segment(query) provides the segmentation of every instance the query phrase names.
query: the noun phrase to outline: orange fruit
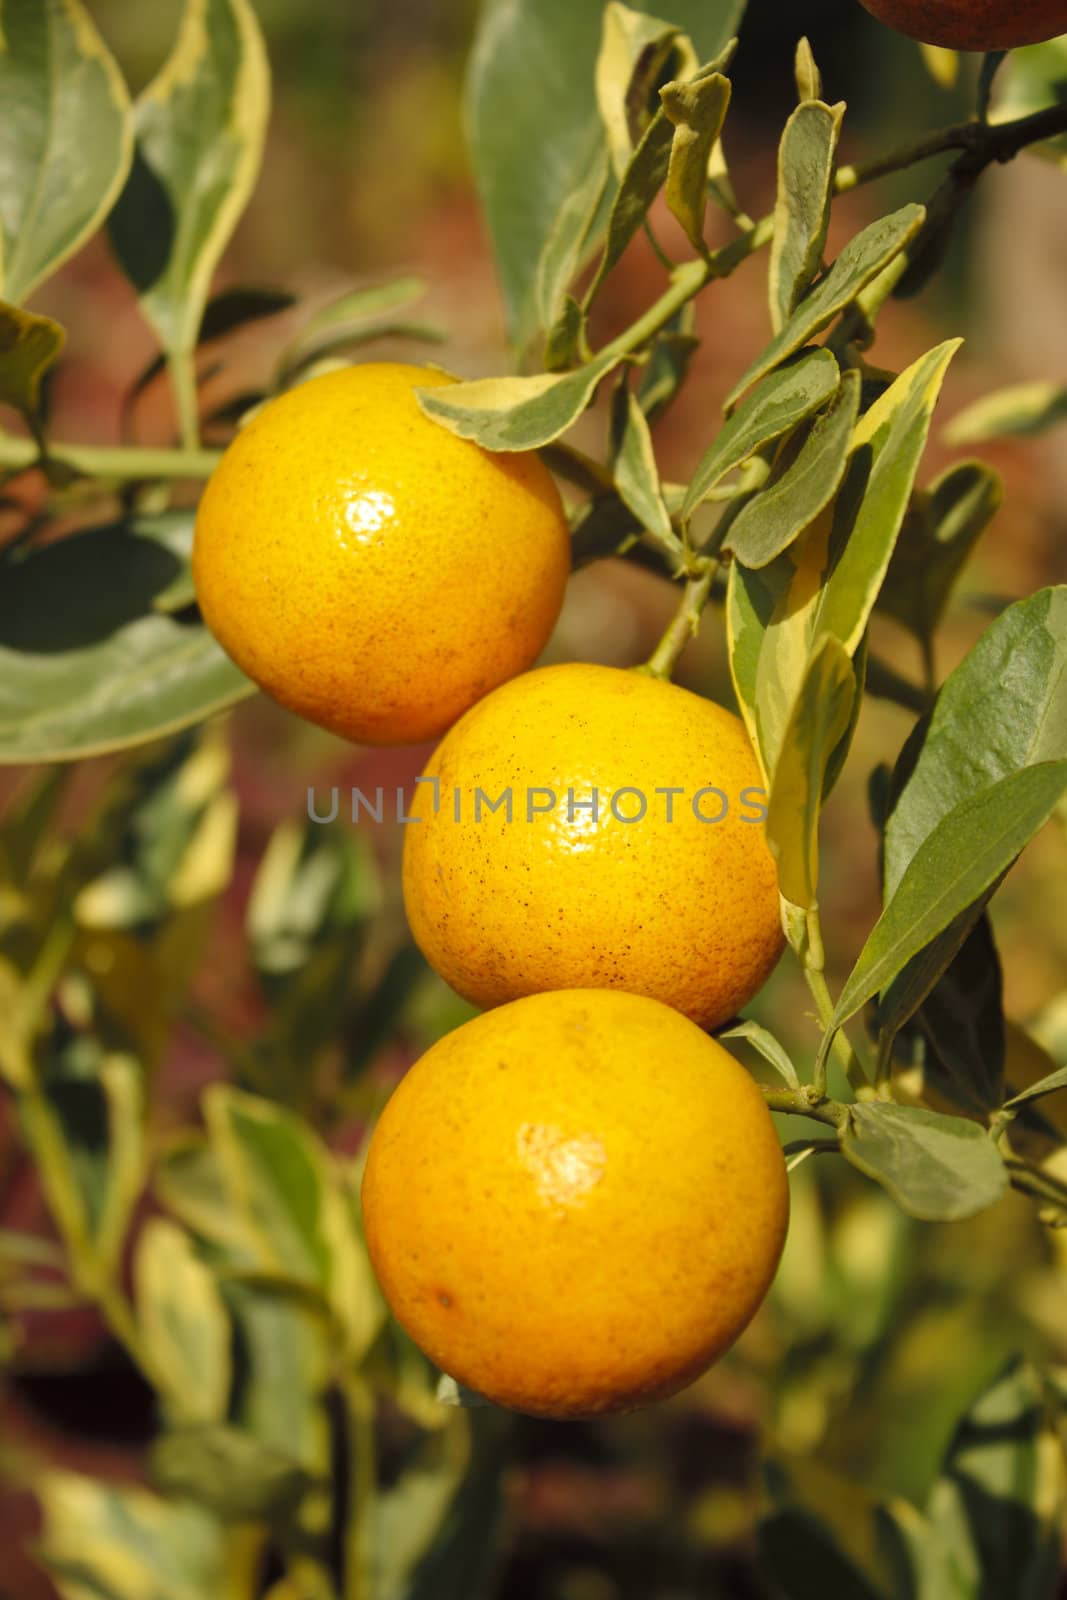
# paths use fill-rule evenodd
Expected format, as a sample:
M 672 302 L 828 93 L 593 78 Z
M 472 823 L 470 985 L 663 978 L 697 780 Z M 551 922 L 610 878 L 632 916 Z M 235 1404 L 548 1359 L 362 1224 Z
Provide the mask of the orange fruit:
M 763 985 L 783 948 L 776 869 L 764 836 L 762 778 L 741 720 L 707 699 L 641 673 L 596 665 L 566 664 L 526 673 L 479 702 L 448 733 L 430 760 L 416 794 L 405 835 L 403 869 L 405 903 L 413 936 L 431 965 L 463 996 L 484 1009 L 538 991 L 585 987 L 616 988 L 662 1000 L 708 1028 L 726 1021 Z M 491 811 L 510 792 L 512 808 Z
M 1067 0 L 860 0 L 867 10 L 894 29 L 925 43 L 967 51 L 997 51 L 1030 45 L 1067 33 Z
M 450 433 L 422 414 L 414 390 L 454 382 L 440 371 L 398 364 L 365 364 L 311 379 L 265 405 L 231 443 L 205 489 L 196 520 L 192 571 L 204 620 L 230 656 L 258 685 L 288 709 L 347 738 L 383 745 L 438 736 L 474 701 L 536 659 L 556 622 L 569 572 L 569 543 L 560 497 L 551 476 L 536 454 L 493 454 Z
M 362 1188 L 366 1240 L 378 1280 L 394 1315 L 431 1360 L 465 1386 L 502 1405 L 546 1417 L 578 1417 L 635 1408 L 686 1387 L 733 1343 L 758 1308 L 775 1274 L 788 1222 L 788 1187 L 781 1146 L 759 1087 L 735 1059 L 681 1014 L 647 998 L 597 988 L 531 996 L 478 1017 L 440 1040 L 411 1068 L 391 1097 L 372 1135 Z

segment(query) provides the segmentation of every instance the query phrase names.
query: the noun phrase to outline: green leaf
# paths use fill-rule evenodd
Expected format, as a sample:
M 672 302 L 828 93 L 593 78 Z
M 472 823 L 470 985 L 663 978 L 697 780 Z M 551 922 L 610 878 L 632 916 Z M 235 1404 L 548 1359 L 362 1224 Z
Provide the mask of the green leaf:
M 791 1088 L 800 1088 L 800 1083 L 796 1070 L 789 1055 L 779 1041 L 768 1030 L 751 1020 L 747 1019 L 715 1035 L 719 1041 L 738 1039 L 746 1041 L 767 1061 Z
M 563 314 L 568 292 L 589 251 L 589 241 L 603 206 L 609 180 L 608 152 L 601 147 L 597 152 L 581 182 L 564 200 L 554 224 L 544 243 L 538 263 L 534 285 L 539 325 L 546 330 L 554 328 Z
M 1006 1102 L 1006 1106 L 1015 1107 L 1057 1091 L 1067 1086 L 1067 1067 L 1063 1067 L 1049 1074 Z
M 763 353 L 736 384 L 726 402 L 728 408 L 734 406 L 747 389 L 802 347 L 827 326 L 907 245 L 919 230 L 926 215 L 922 206 L 910 205 L 871 224 L 846 245 L 827 273 L 799 305 Z
M 638 400 L 623 380 L 616 391 L 613 405 L 612 434 L 615 480 L 620 497 L 642 526 L 669 548 L 680 549 L 680 542 L 674 532 L 664 500 L 648 423 Z
M 198 621 L 153 610 L 155 604 L 188 570 L 193 513 L 184 511 L 155 517 L 143 516 L 77 533 L 9 563 L 0 595 L 0 763 L 69 760 L 150 741 L 200 721 L 256 692 Z
M 1067 586 L 1050 587 L 1005 609 L 942 686 L 919 749 L 889 817 L 886 830 L 885 881 L 887 894 L 893 892 L 920 846 L 949 810 L 964 800 L 979 797 L 999 781 L 1033 764 L 1067 760 Z
M 678 26 L 614 0 L 608 0 L 603 12 L 603 29 L 594 78 L 598 110 L 606 135 L 606 147 L 615 176 L 621 178 L 650 119 L 656 90 L 679 51 L 691 56 L 691 66 L 697 66 L 690 44 Z
M 131 175 L 110 221 L 111 237 L 120 262 L 139 294 L 144 311 L 168 353 L 194 351 L 215 268 L 250 195 L 259 170 L 269 107 L 269 68 L 261 33 L 249 0 L 187 0 L 173 54 L 135 104 L 137 152 Z
M 972 1594 L 1015 1600 L 1042 1600 L 1055 1592 L 1060 1573 L 1063 1519 L 1067 1508 L 1067 1476 L 1055 1419 L 1037 1372 L 1020 1360 L 1013 1363 L 976 1401 L 957 1429 L 940 1476 L 931 1493 L 928 1506 L 931 1595 Z
M 767 839 L 778 864 L 779 887 L 783 896 L 797 907 L 811 908 L 816 902 L 819 871 L 818 826 L 830 761 L 850 727 L 857 686 L 851 659 L 836 639 L 827 635 L 812 653 L 781 744 L 771 787 L 766 826 Z
M 44 1051 L 39 1076 L 39 1092 L 20 1097 L 19 1108 L 28 1141 L 37 1154 L 41 1181 L 54 1214 L 60 1219 L 88 1279 L 113 1272 L 120 1261 L 130 1220 L 141 1193 L 145 1175 L 142 1074 L 137 1063 L 125 1055 L 106 1051 L 92 1035 L 55 1036 Z
M 729 79 L 717 71 L 687 83 L 670 83 L 661 88 L 660 95 L 666 114 L 674 128 L 666 186 L 666 203 L 681 225 L 694 248 L 701 255 L 706 254 L 704 223 L 708 193 L 708 172 L 712 151 L 721 134 L 730 102 L 732 87 Z
M 778 185 L 769 268 L 769 295 L 773 331 L 778 334 L 793 315 L 821 269 L 830 216 L 837 149 L 845 105 L 831 107 L 814 98 L 806 98 L 791 115 L 784 130 L 778 153 Z
M 674 128 L 662 107 L 648 127 L 636 148 L 615 192 L 608 218 L 604 248 L 594 279 L 584 297 L 586 306 L 592 303 L 605 279 L 621 259 L 630 243 L 642 226 L 668 175 Z
M 227 1262 L 252 1266 L 255 1257 L 247 1242 L 247 1231 L 242 1219 L 231 1211 L 224 1177 L 216 1153 L 202 1135 L 192 1134 L 177 1137 L 168 1144 L 157 1161 L 153 1173 L 153 1188 L 161 1204 L 195 1234 L 219 1248 Z
M 0 403 L 13 407 L 33 425 L 40 416 L 42 380 L 58 359 L 66 342 L 65 329 L 53 319 L 20 310 L 16 307 L 0 302 Z
M 332 1251 L 325 1220 L 327 1180 L 325 1152 L 297 1116 L 265 1100 L 222 1085 L 214 1085 L 204 1095 L 204 1113 L 213 1145 L 218 1155 L 230 1200 L 246 1225 L 248 1243 L 261 1268 L 321 1288 L 328 1283 L 332 1262 Z
M 72 1473 L 51 1470 L 33 1483 L 44 1521 L 37 1549 L 65 1600 L 204 1600 L 205 1595 L 222 1596 L 227 1592 L 227 1537 L 217 1520 L 195 1505 L 168 1502 L 141 1487 L 113 1485 Z
M 1007 1174 L 999 1155 L 983 1126 L 973 1121 L 886 1102 L 861 1102 L 849 1108 L 849 1120 L 842 1135 L 841 1149 L 850 1163 L 885 1187 L 905 1212 L 922 1220 L 950 1221 L 972 1216 L 995 1202 L 1007 1188 Z
M 593 90 L 602 37 L 603 7 L 564 0 L 484 0 L 469 66 L 466 88 L 466 122 L 477 182 L 496 257 L 512 340 L 519 348 L 526 345 L 537 327 L 536 281 L 540 259 L 562 209 L 604 149 L 605 135 Z M 711 7 L 703 0 L 671 0 L 671 24 L 690 35 L 699 59 L 710 61 L 736 32 L 744 0 L 723 0 Z M 592 248 L 601 223 L 587 240 Z M 644 13 L 644 4 L 629 9 Z
M 1067 418 L 1067 388 L 1049 380 L 1006 387 L 987 396 L 960 411 L 944 431 L 945 443 L 953 447 L 966 446 L 1002 437 L 1030 437 L 1039 436 Z
M 115 845 L 115 863 L 81 887 L 73 906 L 80 927 L 97 932 L 136 932 L 145 939 L 178 909 L 215 898 L 230 883 L 236 840 L 236 800 L 229 786 L 229 753 L 211 729 L 206 733 L 184 733 L 130 774 L 130 795 Z
M 773 372 L 730 417 L 698 465 L 683 506 L 682 515 L 688 520 L 724 476 L 826 404 L 838 388 L 840 376 L 836 360 L 828 350 L 814 350 Z
M 964 463 L 949 469 L 927 490 L 914 494 L 878 598 L 878 609 L 896 618 L 922 642 L 931 640 L 941 620 L 954 585 L 976 543 L 1000 507 L 1004 495 L 1000 478 L 982 463 Z
M 496 1546 L 495 1530 L 501 1513 L 502 1422 L 494 1411 L 449 1408 L 445 1424 L 425 1439 L 396 1485 L 377 1497 L 374 1538 L 374 1593 L 381 1600 L 465 1600 L 482 1593 Z
M 2 0 L 0 7 L 0 104 L 6 109 L 0 124 L 0 170 L 5 175 L 0 191 L 0 293 L 19 304 L 96 230 L 108 213 L 125 180 L 132 155 L 133 135 L 128 93 L 120 72 L 80 0 Z
M 236 1325 L 238 1361 L 232 1421 L 256 1440 L 303 1467 L 312 1478 L 319 1479 L 328 1456 L 329 1436 L 324 1400 L 338 1357 L 337 1344 L 322 1313 L 294 1297 L 283 1298 L 274 1290 L 237 1282 L 223 1282 L 221 1288 Z
M 700 342 L 696 334 L 696 307 L 690 300 L 664 328 L 653 343 L 648 360 L 642 371 L 637 390 L 641 406 L 650 422 L 657 420 L 669 406 L 680 390 Z
M 902 373 L 860 420 L 853 439 L 853 454 L 864 475 L 863 497 L 846 544 L 835 563 L 815 612 L 814 632 L 832 631 L 852 654 L 866 627 L 902 526 L 946 370 L 962 341 L 955 339 L 936 347 Z
M 471 438 L 488 450 L 521 451 L 539 448 L 565 433 L 586 409 L 599 383 L 623 359 L 619 353 L 610 353 L 560 377 L 553 374 L 485 379 L 415 392 L 424 412 L 462 438 Z
M 380 1327 L 381 1303 L 369 1266 L 352 1199 L 334 1173 L 327 1153 L 299 1117 L 266 1100 L 216 1084 L 204 1096 L 204 1113 L 232 1208 L 242 1221 L 247 1254 L 261 1272 L 316 1291 L 331 1310 L 353 1359 L 363 1354 Z
M 167 1496 L 199 1504 L 225 1522 L 259 1522 L 283 1526 L 292 1519 L 300 1503 L 315 1481 L 303 1466 L 281 1450 L 234 1427 L 219 1425 L 183 1428 L 162 1434 L 152 1446 L 149 1463 L 153 1483 Z
M 146 1224 L 139 1239 L 134 1269 L 138 1320 L 144 1345 L 152 1364 L 152 1376 L 172 1417 L 188 1424 L 217 1422 L 225 1416 L 231 1387 L 231 1326 L 214 1277 L 197 1253 L 186 1233 L 167 1218 L 151 1217 Z
M 786 552 L 757 572 L 733 563 L 727 608 L 732 670 L 742 710 L 766 773 L 773 772 L 782 735 L 815 642 L 823 634 L 832 634 L 852 656 L 862 641 L 906 511 L 945 369 L 958 344 L 952 341 L 927 354 L 900 376 L 861 419 L 854 433 L 849 467 L 837 497 Z
M 819 413 L 793 450 L 787 442 L 769 480 L 732 521 L 724 544 L 747 568 L 760 568 L 772 562 L 830 504 L 844 481 L 856 424 L 860 394 L 860 375 L 847 371 L 829 405 Z
M 903 873 L 876 926 L 869 937 L 838 1000 L 833 1020 L 838 1026 L 900 973 L 902 969 L 958 916 L 980 900 L 1052 814 L 1067 787 L 1067 760 L 1026 766 L 948 809 L 923 841 Z

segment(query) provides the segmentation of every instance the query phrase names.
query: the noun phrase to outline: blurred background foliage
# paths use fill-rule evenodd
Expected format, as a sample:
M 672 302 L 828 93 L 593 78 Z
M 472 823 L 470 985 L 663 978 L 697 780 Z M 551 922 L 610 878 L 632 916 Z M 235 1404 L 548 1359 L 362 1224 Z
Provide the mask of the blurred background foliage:
M 364 1128 L 404 1065 L 467 1012 L 411 951 L 398 898 L 399 827 L 346 824 L 348 790 L 410 785 L 427 752 L 354 750 L 257 699 L 237 709 L 226 730 L 191 734 L 122 768 L 105 758 L 59 774 L 2 775 L 4 896 L 47 882 L 75 921 L 75 956 L 57 1016 L 54 1061 L 76 1097 L 91 1078 L 122 1099 L 131 1040 L 156 1077 L 153 1135 L 170 1143 L 141 1232 L 169 1208 L 232 1273 L 225 1295 L 243 1330 L 247 1377 L 278 1348 L 256 1263 L 212 1229 L 214 1174 L 192 1129 L 207 1085 L 235 1081 L 307 1116 L 349 1170 Z M 490 1591 L 502 1600 L 686 1600 L 802 1593 L 876 1595 L 885 1502 L 929 1503 L 962 1415 L 1018 1356 L 1067 1371 L 1067 1233 L 1042 1230 L 1031 1204 L 1014 1194 L 972 1222 L 936 1227 L 913 1222 L 850 1168 L 814 1158 L 793 1175 L 794 1216 L 785 1261 L 769 1302 L 734 1354 L 681 1398 L 640 1416 L 592 1426 L 516 1421 L 506 1441 L 501 1553 Z M 222 282 L 285 287 L 313 307 L 356 285 L 415 271 L 431 285 L 418 315 L 448 331 L 444 350 L 386 339 L 368 353 L 436 358 L 473 377 L 506 361 L 501 311 L 463 146 L 459 91 L 476 5 L 459 0 L 256 0 L 274 63 L 274 110 L 262 177 L 224 266 Z M 17 1264 L 0 1247 L 0 1551 L 3 1600 L 47 1600 L 55 1591 L 32 1551 L 41 1509 L 25 1488 L 40 1461 L 108 1483 L 145 1482 L 158 1402 L 99 1317 L 67 1293 L 56 1268 L 44 1196 L 0 1101 L 0 1227 L 41 1237 L 40 1260 Z M 883 315 L 877 358 L 899 369 L 947 330 L 968 335 L 939 414 L 942 423 L 987 390 L 1018 379 L 1067 379 L 1062 273 L 1067 234 L 1060 189 L 1030 157 L 982 186 L 937 287 Z M 949 88 L 919 69 L 916 48 L 877 27 L 851 0 L 752 0 L 737 61 L 728 148 L 736 189 L 753 216 L 773 200 L 777 136 L 793 102 L 792 55 L 800 33 L 810 36 L 830 97 L 850 102 L 843 152 L 850 161 L 967 114 L 975 90 L 970 68 Z M 127 398 L 154 351 L 130 291 L 98 238 L 33 299 L 72 330 L 69 351 L 49 400 L 56 437 L 168 442 L 173 424 L 163 384 Z M 1059 434 L 984 449 L 1006 479 L 1006 503 L 965 574 L 940 640 L 939 672 L 954 666 L 1003 602 L 1067 577 L 1067 470 Z M 1067 1060 L 1067 840 L 1049 828 L 1030 847 L 993 906 L 1008 1012 Z M 867 773 L 904 741 L 910 719 L 886 701 L 867 699 L 850 765 L 827 810 L 822 898 L 832 985 L 843 976 L 878 911 L 877 836 L 868 816 Z M 665 477 L 685 477 L 707 441 L 706 420 L 766 335 L 762 279 L 750 269 L 700 302 L 702 346 L 686 396 L 656 436 Z M 628 663 L 648 655 L 675 601 L 652 576 L 608 562 L 577 576 L 551 655 Z M 377 1349 L 399 1397 L 384 1426 L 386 1487 L 410 1454 L 415 1420 L 462 1452 L 494 1429 L 479 1413 L 442 1412 L 419 1358 L 392 1335 Z M 95 0 L 92 10 L 136 91 L 155 71 L 172 42 L 180 0 Z M 205 358 L 207 411 L 262 384 L 291 312 L 253 325 Z M 749 1011 L 806 1061 L 818 1037 L 800 977 L 787 961 Z M 912 174 L 892 178 L 836 206 L 830 249 L 871 216 L 928 191 Z M 679 679 L 728 704 L 731 694 L 720 619 L 712 611 Z M 626 320 L 645 299 L 656 263 L 638 244 L 618 275 L 610 314 Z M 913 644 L 889 619 L 876 619 L 874 649 L 914 673 Z M 173 1236 L 155 1235 L 192 1302 L 208 1293 Z M 56 1513 L 76 1548 L 85 1508 L 58 1477 Z M 1010 1040 L 1008 1076 L 1016 1090 L 1049 1069 Z M 326 810 L 335 784 L 344 798 L 335 827 L 306 824 L 308 789 Z M 820 1527 L 829 1522 L 856 1564 L 821 1566 Z M 110 1200 L 88 1168 L 76 1176 L 99 1228 Z M 259 1437 L 300 1454 L 286 1418 L 259 1418 Z M 154 1478 L 181 1487 L 204 1463 L 153 1462 Z M 9 533 L 33 506 L 21 485 L 0 520 Z M 936 436 L 923 470 L 930 481 L 955 455 Z M 487 1495 L 474 1520 L 485 1534 L 500 1510 Z M 302 1359 L 316 1363 L 318 1335 L 303 1331 Z M 185 1545 L 206 1537 L 191 1510 Z M 1042 1111 L 1066 1133 L 1060 1100 Z M 1052 1592 L 992 1585 L 983 1594 Z M 211 1350 L 190 1382 L 207 1383 Z M 797 1588 L 798 1550 L 812 1581 Z M 281 1474 L 277 1494 L 305 1493 Z M 417 1515 L 399 1502 L 395 1527 Z

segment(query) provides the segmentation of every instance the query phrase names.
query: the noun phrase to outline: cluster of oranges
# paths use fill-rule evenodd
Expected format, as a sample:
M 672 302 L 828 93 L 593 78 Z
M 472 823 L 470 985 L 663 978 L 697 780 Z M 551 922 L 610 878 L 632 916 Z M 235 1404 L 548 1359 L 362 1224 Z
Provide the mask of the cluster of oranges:
M 735 1339 L 765 1296 L 783 1245 L 789 1202 L 781 1147 L 758 1085 L 706 1031 L 729 1019 L 763 984 L 783 948 L 775 868 L 761 828 L 760 771 L 740 721 L 714 704 L 646 673 L 576 663 L 529 670 L 555 626 L 569 574 L 569 540 L 560 494 L 538 455 L 490 453 L 429 421 L 415 391 L 452 381 L 437 370 L 373 363 L 315 378 L 261 408 L 230 446 L 206 489 L 197 518 L 193 571 L 203 616 L 227 652 L 268 693 L 295 712 L 356 741 L 399 744 L 444 735 L 425 771 L 404 841 L 404 896 L 413 935 L 432 966 L 484 1013 L 437 1043 L 407 1073 L 382 1114 L 369 1148 L 362 1198 L 368 1247 L 387 1302 L 414 1339 L 445 1372 L 494 1401 L 543 1416 L 579 1416 L 632 1407 L 683 1388 Z

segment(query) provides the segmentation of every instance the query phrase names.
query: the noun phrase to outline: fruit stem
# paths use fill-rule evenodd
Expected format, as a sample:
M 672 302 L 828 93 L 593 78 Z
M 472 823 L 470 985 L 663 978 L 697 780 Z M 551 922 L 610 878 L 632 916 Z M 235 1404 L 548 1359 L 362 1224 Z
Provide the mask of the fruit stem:
M 718 564 L 716 560 L 705 560 L 695 564 L 695 570 L 688 576 L 680 606 L 657 647 L 642 670 L 650 676 L 669 681 L 686 644 L 698 634 L 702 613 L 710 594 Z
M 126 481 L 161 479 L 206 479 L 212 474 L 222 453 L 212 450 L 157 449 L 134 447 L 100 447 L 56 443 L 49 445 L 48 458 L 50 463 L 65 466 L 79 476 Z M 18 471 L 30 469 L 41 464 L 40 450 L 34 440 L 12 436 L 0 431 L 0 469 Z

